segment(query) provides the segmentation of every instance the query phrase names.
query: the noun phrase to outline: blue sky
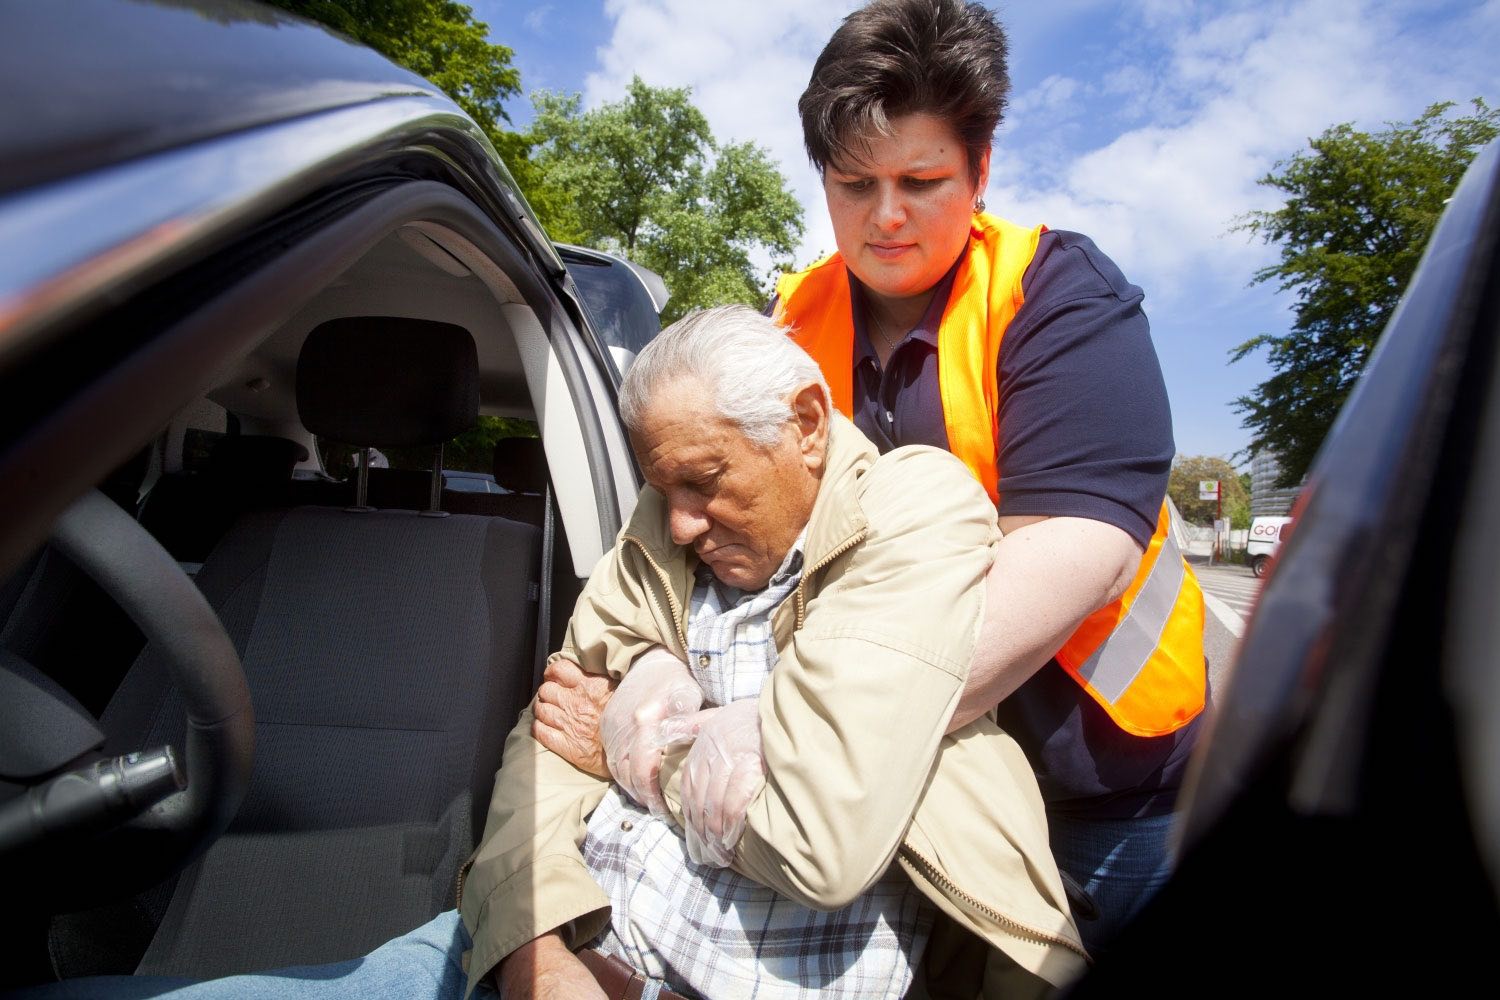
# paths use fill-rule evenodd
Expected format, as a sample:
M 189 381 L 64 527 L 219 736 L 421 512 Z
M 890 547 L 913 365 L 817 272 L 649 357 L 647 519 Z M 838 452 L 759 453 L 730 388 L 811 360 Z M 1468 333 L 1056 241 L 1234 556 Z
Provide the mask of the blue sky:
M 1185 0 L 996 0 L 991 3 L 1011 35 L 1012 106 L 997 138 L 987 204 L 1015 222 L 1086 232 L 1146 291 L 1146 306 L 1171 399 L 1178 453 L 1232 456 L 1249 442 L 1229 404 L 1269 374 L 1259 357 L 1228 365 L 1228 351 L 1256 333 L 1285 331 L 1292 297 L 1247 282 L 1275 253 L 1230 230 L 1237 216 L 1276 202 L 1255 180 L 1331 124 L 1348 120 L 1366 127 L 1413 118 L 1435 100 L 1500 99 L 1500 0 L 1279 0 L 1200 2 Z M 498 42 L 514 48 L 524 88 L 581 93 L 588 107 L 619 98 L 634 73 L 653 85 L 689 86 L 720 140 L 758 142 L 776 158 L 804 207 L 808 231 L 798 263 L 834 248 L 819 187 L 802 151 L 794 107 L 817 53 L 852 2 L 837 0 L 467 0 Z M 518 99 L 509 109 L 518 125 L 529 118 L 529 103 Z

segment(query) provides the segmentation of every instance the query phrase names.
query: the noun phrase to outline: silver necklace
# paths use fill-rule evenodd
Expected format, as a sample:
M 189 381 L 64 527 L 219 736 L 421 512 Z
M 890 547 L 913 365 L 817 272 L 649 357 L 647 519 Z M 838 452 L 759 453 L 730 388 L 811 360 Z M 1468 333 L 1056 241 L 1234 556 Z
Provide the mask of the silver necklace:
M 893 353 L 898 343 L 892 341 L 884 326 L 874 308 L 868 310 L 870 316 L 874 320 L 877 331 L 890 352 Z

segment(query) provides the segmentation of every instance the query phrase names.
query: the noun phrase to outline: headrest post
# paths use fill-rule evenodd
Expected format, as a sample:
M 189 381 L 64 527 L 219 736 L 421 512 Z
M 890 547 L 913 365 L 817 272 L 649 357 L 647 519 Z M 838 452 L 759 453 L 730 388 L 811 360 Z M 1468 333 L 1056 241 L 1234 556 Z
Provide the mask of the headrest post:
M 422 512 L 422 516 L 433 517 L 446 517 L 448 513 L 441 510 L 441 501 L 443 458 L 443 443 L 438 443 L 434 449 L 433 466 L 431 480 L 429 502 L 429 508 Z
M 356 483 L 356 505 L 345 509 L 352 512 L 364 512 L 372 510 L 368 505 L 368 489 L 369 447 L 361 447 L 356 452 L 358 460 Z

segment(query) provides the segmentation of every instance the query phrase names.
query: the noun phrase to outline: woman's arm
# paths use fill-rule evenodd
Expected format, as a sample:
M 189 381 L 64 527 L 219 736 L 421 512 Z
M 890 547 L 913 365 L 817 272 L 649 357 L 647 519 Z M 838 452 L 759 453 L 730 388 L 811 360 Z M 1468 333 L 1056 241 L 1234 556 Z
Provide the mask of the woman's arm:
M 986 610 L 963 694 L 947 730 L 951 733 L 990 711 L 1045 665 L 1089 614 L 1120 597 L 1133 579 L 1142 556 L 1141 546 L 1122 529 L 1100 521 L 1077 517 L 1012 516 L 999 519 L 1003 534 L 986 580 Z

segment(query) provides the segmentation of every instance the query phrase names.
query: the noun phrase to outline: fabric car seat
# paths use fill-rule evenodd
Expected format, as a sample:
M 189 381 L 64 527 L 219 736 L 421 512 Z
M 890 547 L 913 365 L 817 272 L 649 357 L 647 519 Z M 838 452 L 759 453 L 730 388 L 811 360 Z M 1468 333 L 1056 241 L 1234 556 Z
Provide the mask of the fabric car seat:
M 503 518 L 398 510 L 299 507 L 253 512 L 234 526 L 207 557 L 195 580 L 221 618 L 243 660 L 256 716 L 255 764 L 249 793 L 229 831 L 167 889 L 136 900 L 159 924 L 137 972 L 204 977 L 354 957 L 454 906 L 454 878 L 480 829 L 505 735 L 530 697 L 541 535 L 535 527 Z M 478 411 L 478 376 L 474 341 L 462 327 L 408 319 L 370 318 L 334 320 L 310 332 L 299 358 L 298 403 L 301 419 L 313 434 L 359 447 L 435 445 L 474 424 Z M 182 710 L 153 649 L 147 646 L 103 716 L 113 752 L 181 740 Z

